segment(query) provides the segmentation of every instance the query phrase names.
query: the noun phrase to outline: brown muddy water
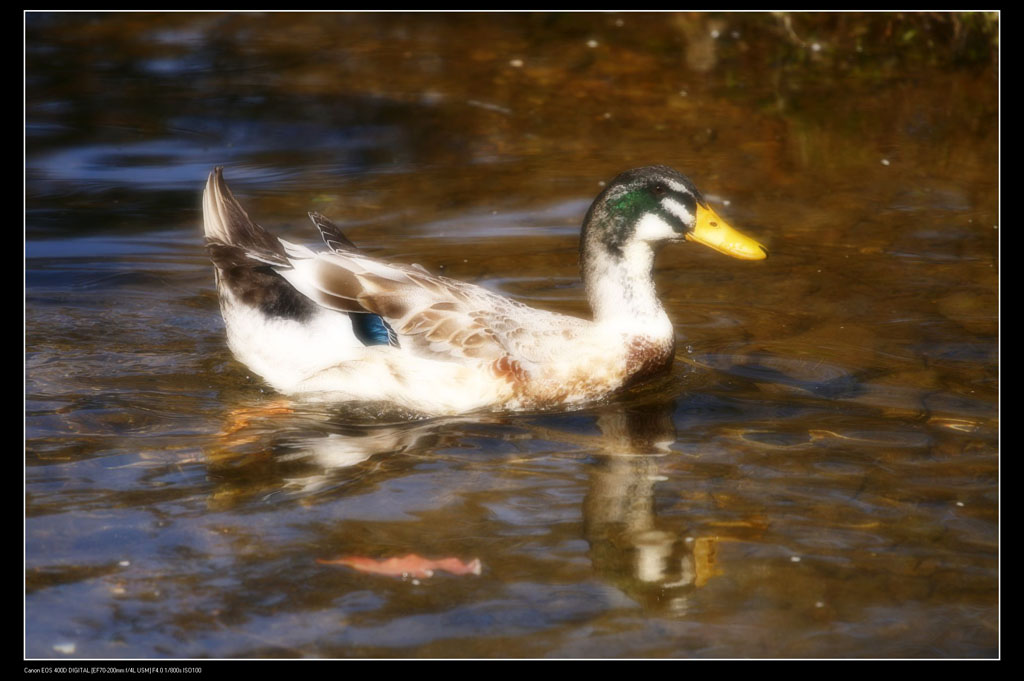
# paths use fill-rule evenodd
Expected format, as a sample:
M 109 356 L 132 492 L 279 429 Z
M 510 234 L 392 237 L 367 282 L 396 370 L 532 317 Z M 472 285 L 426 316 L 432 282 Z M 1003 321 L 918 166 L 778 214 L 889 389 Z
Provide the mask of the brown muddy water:
M 26 16 L 25 655 L 31 658 L 478 657 L 482 658 L 993 657 L 999 654 L 998 64 L 970 35 L 992 16 L 693 14 L 30 14 Z M 252 216 L 276 233 L 314 245 L 306 210 L 325 212 L 366 250 L 486 286 L 531 305 L 586 315 L 576 259 L 578 229 L 590 201 L 619 171 L 658 162 L 691 176 L 723 216 L 767 245 L 773 257 L 751 264 L 687 244 L 664 248 L 656 264 L 657 285 L 679 336 L 672 375 L 577 411 L 418 419 L 365 405 L 311 407 L 277 396 L 230 356 L 201 236 L 200 192 L 211 167 L 219 164 Z M 380 560 L 409 556 L 479 562 L 479 574 L 384 575 L 329 561 L 344 557 Z

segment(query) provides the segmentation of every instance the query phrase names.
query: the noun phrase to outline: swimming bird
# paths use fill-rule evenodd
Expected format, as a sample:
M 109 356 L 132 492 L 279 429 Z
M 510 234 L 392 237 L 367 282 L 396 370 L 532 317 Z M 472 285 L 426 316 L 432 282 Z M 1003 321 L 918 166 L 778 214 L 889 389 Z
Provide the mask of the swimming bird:
M 765 247 L 726 224 L 687 177 L 667 166 L 650 166 L 622 172 L 602 190 L 586 213 L 580 240 L 580 269 L 593 318 L 586 319 L 533 308 L 473 284 L 430 273 L 421 266 L 388 262 L 360 251 L 331 220 L 316 212 L 308 213 L 325 246 L 319 251 L 275 237 L 252 220 L 230 191 L 219 166 L 209 175 L 202 202 L 207 251 L 213 262 L 228 344 L 236 358 L 280 393 L 334 401 L 386 402 L 424 414 L 453 414 L 485 409 L 533 409 L 575 405 L 596 400 L 669 369 L 675 354 L 675 331 L 656 293 L 653 270 L 656 249 L 665 242 L 696 242 L 739 259 L 758 260 L 768 256 Z

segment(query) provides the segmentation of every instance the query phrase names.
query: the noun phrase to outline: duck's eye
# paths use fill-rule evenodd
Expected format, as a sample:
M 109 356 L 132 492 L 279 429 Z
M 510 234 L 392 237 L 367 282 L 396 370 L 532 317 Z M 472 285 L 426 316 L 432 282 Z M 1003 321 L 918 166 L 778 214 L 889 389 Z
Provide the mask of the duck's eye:
M 652 186 L 651 192 L 654 196 L 659 197 L 663 196 L 666 193 L 667 189 L 664 184 L 658 183 Z

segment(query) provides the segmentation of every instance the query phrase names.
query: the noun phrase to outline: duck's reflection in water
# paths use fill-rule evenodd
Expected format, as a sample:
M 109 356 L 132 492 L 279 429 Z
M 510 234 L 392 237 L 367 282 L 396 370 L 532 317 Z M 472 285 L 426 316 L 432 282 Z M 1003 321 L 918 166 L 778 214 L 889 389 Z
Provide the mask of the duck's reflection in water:
M 224 428 L 207 451 L 207 463 L 219 472 L 218 506 L 239 503 L 257 493 L 263 497 L 296 498 L 311 504 L 321 494 L 333 495 L 408 473 L 414 465 L 438 450 L 463 446 L 466 436 L 480 427 L 502 429 L 512 423 L 518 432 L 513 439 L 531 438 L 572 444 L 589 453 L 586 493 L 582 509 L 584 535 L 595 572 L 643 606 L 660 612 L 685 614 L 688 594 L 716 575 L 717 537 L 689 537 L 678 518 L 660 523 L 656 513 L 655 487 L 665 479 L 663 468 L 666 457 L 679 456 L 669 447 L 676 442 L 673 401 L 646 402 L 607 405 L 591 411 L 599 433 L 580 427 L 576 417 L 571 428 L 551 427 L 552 419 L 485 417 L 404 421 L 390 425 L 339 423 L 337 415 L 301 409 L 284 401 L 235 410 L 226 416 Z M 426 550 L 422 547 L 406 547 L 411 551 Z
M 384 461 L 395 462 L 386 455 L 427 452 L 436 448 L 448 446 L 460 436 L 458 429 L 449 427 L 454 421 L 448 419 L 410 420 L 406 414 L 366 405 L 357 409 L 331 410 L 282 398 L 267 402 L 237 406 L 225 414 L 221 431 L 213 436 L 204 453 L 207 465 L 218 474 L 217 506 L 241 503 L 256 496 L 274 495 L 283 498 L 296 497 L 309 504 L 316 494 L 359 483 L 372 474 Z M 401 463 L 389 467 L 389 475 L 394 475 Z
M 676 430 L 672 419 L 674 402 L 607 409 L 598 416 L 597 424 L 602 434 L 601 453 L 597 456 L 589 478 L 589 489 L 583 508 L 584 529 L 595 570 L 645 607 L 684 613 L 687 606 L 687 593 L 705 584 L 716 572 L 717 538 L 688 536 L 659 522 L 655 510 L 655 485 L 664 478 L 661 468 L 663 457 L 674 454 L 669 448 L 676 440 Z

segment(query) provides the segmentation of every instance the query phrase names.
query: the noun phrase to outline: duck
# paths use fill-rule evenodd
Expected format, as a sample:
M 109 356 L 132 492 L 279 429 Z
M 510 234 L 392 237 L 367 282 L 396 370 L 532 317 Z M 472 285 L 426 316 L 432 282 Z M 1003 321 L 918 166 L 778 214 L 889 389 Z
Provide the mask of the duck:
M 323 243 L 317 250 L 273 235 L 253 221 L 229 189 L 221 166 L 213 169 L 205 186 L 202 205 L 206 248 L 212 262 L 227 342 L 234 356 L 274 390 L 291 398 L 339 402 L 384 403 L 425 415 L 452 415 L 484 410 L 519 410 L 568 408 L 595 402 L 669 370 L 675 357 L 675 329 L 657 295 L 653 271 L 656 251 L 665 244 L 693 242 L 742 260 L 766 259 L 768 249 L 723 221 L 689 178 L 668 166 L 654 165 L 623 171 L 603 188 L 584 215 L 579 246 L 580 274 L 593 315 L 588 319 L 535 308 L 472 283 L 433 274 L 420 265 L 391 262 L 362 252 L 334 222 L 316 211 L 308 214 Z

